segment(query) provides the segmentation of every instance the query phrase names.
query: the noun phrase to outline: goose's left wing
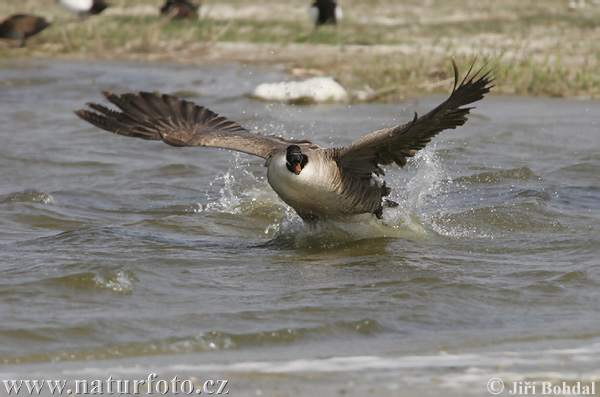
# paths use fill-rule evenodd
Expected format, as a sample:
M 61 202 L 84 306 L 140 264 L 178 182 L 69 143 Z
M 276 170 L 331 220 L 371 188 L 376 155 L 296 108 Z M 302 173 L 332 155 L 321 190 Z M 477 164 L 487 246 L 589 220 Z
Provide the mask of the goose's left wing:
M 96 112 L 84 109 L 74 111 L 80 118 L 102 129 L 122 135 L 150 140 L 161 140 L 172 146 L 206 146 L 234 150 L 258 156 L 267 159 L 276 151 L 284 150 L 293 143 L 302 147 L 320 148 L 307 140 L 286 140 L 278 137 L 261 135 L 252 133 L 235 122 L 217 114 L 206 108 L 170 95 L 158 95 L 147 92 L 118 95 L 106 91 L 102 94 L 112 103 L 118 107 L 120 112 L 95 103 L 86 104 Z
M 348 172 L 368 178 L 372 173 L 385 174 L 379 165 L 388 165 L 394 163 L 401 167 L 405 165 L 408 157 L 413 157 L 416 151 L 424 148 L 433 136 L 446 129 L 453 129 L 465 123 L 471 107 L 464 106 L 479 100 L 493 87 L 490 72 L 484 73 L 480 70 L 471 75 L 472 65 L 462 82 L 458 86 L 458 72 L 456 64 L 453 59 L 455 78 L 454 88 L 449 98 L 430 112 L 420 117 L 415 116 L 411 122 L 402 125 L 373 132 L 363 136 L 357 140 L 344 147 L 326 149 L 331 157 L 337 162 L 339 167 Z

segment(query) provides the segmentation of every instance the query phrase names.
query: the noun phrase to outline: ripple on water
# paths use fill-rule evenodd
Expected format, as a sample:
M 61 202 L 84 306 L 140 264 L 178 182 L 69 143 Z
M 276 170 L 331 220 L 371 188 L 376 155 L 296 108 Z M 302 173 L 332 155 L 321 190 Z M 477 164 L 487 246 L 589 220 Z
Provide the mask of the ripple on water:
M 302 343 L 307 340 L 337 338 L 342 334 L 346 337 L 357 338 L 365 337 L 384 330 L 383 326 L 373 319 L 362 319 L 354 321 L 339 321 L 319 326 L 309 327 L 289 328 L 239 334 L 217 331 L 208 331 L 185 337 L 171 337 L 159 340 L 152 340 L 119 345 L 111 345 L 90 349 L 57 351 L 4 358 L 3 362 L 7 364 L 16 363 L 79 360 L 94 360 L 155 355 L 173 355 L 222 350 L 233 350 L 255 346 L 267 347 L 285 344 Z M 72 331 L 80 333 L 81 329 Z
M 497 183 L 506 180 L 512 180 L 525 181 L 533 179 L 540 179 L 533 171 L 526 167 L 520 167 L 518 168 L 502 170 L 498 171 L 477 173 L 477 174 L 457 178 L 453 181 L 461 183 L 475 183 L 479 184 L 492 183 Z
M 466 209 L 458 212 L 442 214 L 437 218 L 434 227 L 437 232 L 444 235 L 460 237 L 462 232 L 466 230 L 472 230 L 471 237 L 493 238 L 508 235 L 514 236 L 519 234 L 524 235 L 546 231 L 567 230 L 556 218 L 554 213 L 545 209 L 534 203 L 524 202 L 526 203 L 507 203 L 507 205 L 497 205 Z
M 55 204 L 56 202 L 53 196 L 49 194 L 39 190 L 33 189 L 29 189 L 23 191 L 11 193 L 6 195 L 0 196 L 0 204 L 4 204 L 14 202 L 26 202 L 48 204 Z
M 138 281 L 133 272 L 120 270 L 115 270 L 95 274 L 93 278 L 94 285 L 99 288 L 126 295 L 133 293 L 133 289 L 134 282 Z

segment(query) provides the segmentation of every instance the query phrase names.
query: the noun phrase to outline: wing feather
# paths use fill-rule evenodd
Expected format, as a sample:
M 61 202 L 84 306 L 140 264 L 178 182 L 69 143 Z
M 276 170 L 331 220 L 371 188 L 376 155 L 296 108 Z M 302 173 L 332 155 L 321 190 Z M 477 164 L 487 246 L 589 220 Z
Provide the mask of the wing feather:
M 412 121 L 402 125 L 373 132 L 365 135 L 344 147 L 327 149 L 330 156 L 337 162 L 339 167 L 347 171 L 367 178 L 371 173 L 384 174 L 378 165 L 389 165 L 394 163 L 401 167 L 405 165 L 408 157 L 413 157 L 417 151 L 424 148 L 431 140 L 433 136 L 446 129 L 453 129 L 465 123 L 467 119 L 466 115 L 473 108 L 464 106 L 479 100 L 493 87 L 491 73 L 483 73 L 481 69 L 472 75 L 473 64 L 459 85 L 458 83 L 458 69 L 453 59 L 455 78 L 453 90 L 448 99 L 428 113 L 420 117 L 416 113 Z
M 147 92 L 141 92 L 137 94 L 129 93 L 118 95 L 102 91 L 108 101 L 117 106 L 120 110 L 113 110 L 97 103 L 88 103 L 87 106 L 94 111 L 83 109 L 73 112 L 84 120 L 102 129 L 122 135 L 149 140 L 161 140 L 172 146 L 208 146 L 240 151 L 267 159 L 276 151 L 285 150 L 289 145 L 294 144 L 315 149 L 320 148 L 307 140 L 287 140 L 273 136 L 265 136 L 250 132 L 238 124 L 199 105 L 168 95 L 159 95 Z

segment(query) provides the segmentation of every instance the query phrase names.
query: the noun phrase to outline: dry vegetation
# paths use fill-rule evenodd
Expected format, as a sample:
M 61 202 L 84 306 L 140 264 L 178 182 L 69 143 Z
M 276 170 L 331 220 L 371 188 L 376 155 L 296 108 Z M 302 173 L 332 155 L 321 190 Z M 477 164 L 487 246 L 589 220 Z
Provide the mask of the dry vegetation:
M 232 1 L 203 0 L 201 17 L 196 21 L 170 21 L 158 16 L 159 0 L 108 0 L 113 6 L 103 14 L 80 21 L 59 7 L 54 0 L 4 0 L 0 5 L 0 15 L 25 12 L 43 16 L 54 22 L 53 26 L 30 40 L 26 49 L 12 49 L 7 42 L 0 43 L 0 59 L 63 57 L 95 59 L 134 59 L 147 61 L 162 60 L 191 63 L 239 62 L 283 65 L 287 69 L 316 70 L 334 76 L 347 88 L 362 89 L 367 86 L 380 93 L 378 99 L 397 99 L 398 95 L 436 91 L 451 70 L 449 58 L 454 56 L 463 70 L 475 57 L 479 63 L 494 66 L 498 85 L 495 91 L 508 94 L 577 97 L 599 97 L 600 91 L 600 0 L 587 0 L 584 8 L 570 9 L 568 0 L 526 1 L 518 0 L 480 1 L 470 0 L 361 0 L 338 0 L 344 11 L 344 19 L 337 27 L 329 26 L 314 30 L 308 19 L 308 0 Z

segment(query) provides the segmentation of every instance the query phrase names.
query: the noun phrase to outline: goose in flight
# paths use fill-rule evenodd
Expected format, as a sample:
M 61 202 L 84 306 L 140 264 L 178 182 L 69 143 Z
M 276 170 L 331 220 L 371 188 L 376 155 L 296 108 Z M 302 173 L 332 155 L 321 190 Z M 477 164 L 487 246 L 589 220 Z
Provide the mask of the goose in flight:
M 457 65 L 453 60 L 455 78 L 453 91 L 447 100 L 428 113 L 404 124 L 371 132 L 344 147 L 322 148 L 308 140 L 292 140 L 252 133 L 238 124 L 199 105 L 168 95 L 144 92 L 119 95 L 103 91 L 104 96 L 121 110 L 117 111 L 95 103 L 86 104 L 93 110 L 76 110 L 75 114 L 84 120 L 102 129 L 122 135 L 150 140 L 161 140 L 171 146 L 206 146 L 234 150 L 261 157 L 266 160 L 268 182 L 281 199 L 295 210 L 306 223 L 326 219 L 344 219 L 356 214 L 371 213 L 381 218 L 384 207 L 396 204 L 383 198 L 392 190 L 383 183 L 377 183 L 375 177 L 385 173 L 380 166 L 394 163 L 401 167 L 442 130 L 455 128 L 465 123 L 471 107 L 465 106 L 481 99 L 493 87 L 490 72 L 484 73 L 480 70 L 472 74 L 473 65 L 459 85 Z

